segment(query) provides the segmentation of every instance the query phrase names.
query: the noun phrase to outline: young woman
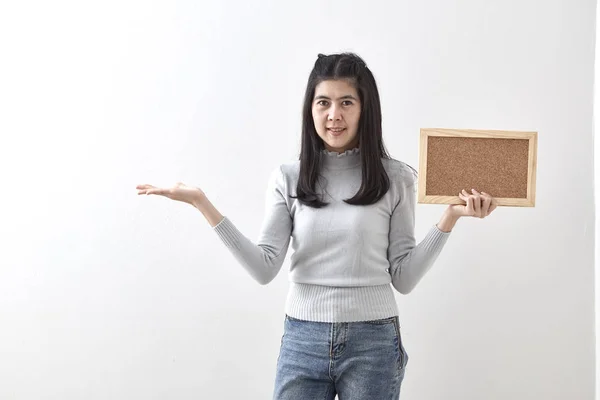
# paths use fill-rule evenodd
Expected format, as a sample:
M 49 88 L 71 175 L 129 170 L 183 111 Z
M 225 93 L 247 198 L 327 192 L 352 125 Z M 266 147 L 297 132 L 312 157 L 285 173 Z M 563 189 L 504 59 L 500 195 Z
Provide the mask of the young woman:
M 318 56 L 309 78 L 304 101 L 301 151 L 298 161 L 281 164 L 270 176 L 267 195 L 267 212 L 256 244 L 243 235 L 227 217 L 223 217 L 199 188 L 179 183 L 171 188 L 159 188 L 149 185 L 137 185 L 138 194 L 155 194 L 191 204 L 201 211 L 222 241 L 251 276 L 261 284 L 267 284 L 278 274 L 291 242 L 294 251 L 291 257 L 289 292 L 285 309 L 284 333 L 277 365 L 274 400 L 316 399 L 365 400 L 398 399 L 408 357 L 401 338 L 397 304 L 392 287 L 402 294 L 408 294 L 430 268 L 442 249 L 457 220 L 464 216 L 485 218 L 497 207 L 493 196 L 473 190 L 458 194 L 465 204 L 448 206 L 437 225 L 432 226 L 425 238 L 417 244 L 414 235 L 416 172 L 406 164 L 389 157 L 382 139 L 382 117 L 378 90 L 372 73 L 361 58 L 351 53 Z

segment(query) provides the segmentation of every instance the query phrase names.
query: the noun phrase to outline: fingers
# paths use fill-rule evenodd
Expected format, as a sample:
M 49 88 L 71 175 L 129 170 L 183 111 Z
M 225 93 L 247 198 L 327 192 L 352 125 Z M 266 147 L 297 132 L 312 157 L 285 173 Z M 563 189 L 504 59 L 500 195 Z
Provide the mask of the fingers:
M 481 214 L 480 218 L 483 218 L 489 215 L 489 209 L 491 205 L 492 201 L 492 197 L 488 194 L 484 192 L 481 192 L 481 199 L 482 205 Z
M 472 189 L 473 197 L 474 208 L 475 212 L 474 216 L 480 218 L 481 218 L 482 212 L 482 201 L 480 193 L 474 189 Z
M 463 188 L 462 192 L 463 199 L 466 203 L 465 208 L 465 215 L 471 216 L 475 215 L 475 209 L 473 196 L 468 194 Z
M 486 195 L 482 196 L 482 203 L 481 218 L 483 218 L 489 215 L 489 211 L 491 204 L 492 200 L 491 196 L 484 196 Z
M 497 207 L 497 202 L 496 198 L 491 197 L 491 203 L 489 208 L 488 211 L 487 215 L 490 215 Z
M 471 189 L 472 194 L 463 189 L 459 194 L 459 197 L 466 203 L 464 211 L 465 215 L 472 216 L 479 218 L 484 218 L 489 215 L 497 206 L 497 200 L 489 194 L 485 192 L 480 192 L 475 189 Z
M 467 215 L 472 216 L 474 216 L 475 215 L 474 200 L 472 196 L 468 196 L 467 201 L 466 207 Z
M 136 189 L 138 189 L 138 195 L 148 195 L 152 194 L 159 195 L 164 195 L 165 193 L 165 189 L 157 188 L 155 186 L 147 184 L 141 184 L 136 186 Z
M 170 197 L 171 193 L 171 189 L 165 188 L 153 188 L 155 189 L 151 189 L 147 190 L 146 194 L 151 195 L 151 194 L 156 195 L 160 195 L 168 197 Z
M 136 188 L 138 191 L 138 195 L 147 194 L 147 190 L 154 188 L 154 186 L 147 184 L 139 184 L 141 185 L 137 185 Z

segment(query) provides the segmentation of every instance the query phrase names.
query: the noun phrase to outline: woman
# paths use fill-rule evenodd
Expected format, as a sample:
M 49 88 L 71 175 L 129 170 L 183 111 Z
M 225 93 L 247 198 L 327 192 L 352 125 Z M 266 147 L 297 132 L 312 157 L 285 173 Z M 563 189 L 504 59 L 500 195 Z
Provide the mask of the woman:
M 150 185 L 138 185 L 138 194 L 154 194 L 189 203 L 199 209 L 231 252 L 252 277 L 263 285 L 269 283 L 281 269 L 292 237 L 293 252 L 290 270 L 290 287 L 285 309 L 284 333 L 277 365 L 274 399 L 333 399 L 337 394 L 340 400 L 377 399 L 398 399 L 408 357 L 401 340 L 397 306 L 392 287 L 404 294 L 409 293 L 429 269 L 439 254 L 457 220 L 462 216 L 487 217 L 496 207 L 496 200 L 486 193 L 461 191 L 458 195 L 466 204 L 448 206 L 437 225 L 432 226 L 425 238 L 417 245 L 414 236 L 416 172 L 405 163 L 392 159 L 385 149 L 382 138 L 382 118 L 378 91 L 373 75 L 362 59 L 355 54 L 346 53 L 326 56 L 320 54 L 310 75 L 304 101 L 301 152 L 299 161 L 280 165 L 270 176 L 267 195 L 267 210 L 257 244 L 243 235 L 228 218 L 221 215 L 200 189 L 180 183 L 171 188 L 156 188 Z

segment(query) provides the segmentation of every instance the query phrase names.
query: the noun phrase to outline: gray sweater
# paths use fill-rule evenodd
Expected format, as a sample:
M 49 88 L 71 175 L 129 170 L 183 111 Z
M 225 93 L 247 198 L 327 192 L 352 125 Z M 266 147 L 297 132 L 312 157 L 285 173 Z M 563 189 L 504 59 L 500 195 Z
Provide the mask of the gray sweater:
M 311 208 L 288 196 L 296 194 L 296 186 L 299 174 L 299 161 L 280 165 L 270 176 L 266 200 L 266 211 L 258 240 L 256 244 L 243 235 L 227 217 L 213 228 L 237 260 L 255 280 L 265 285 L 278 274 L 286 256 L 290 242 L 294 251 L 292 255 L 289 275 L 290 283 L 285 312 L 292 317 L 305 320 L 324 322 L 349 322 L 379 319 L 399 315 L 392 286 L 403 295 L 409 293 L 431 267 L 450 235 L 441 231 L 434 225 L 422 241 L 417 245 L 414 237 L 416 184 L 412 170 L 401 161 L 382 159 L 383 165 L 390 179 L 390 189 L 377 203 L 366 206 L 353 206 L 342 201 L 353 197 L 361 185 L 361 164 L 359 148 L 340 154 L 323 150 L 322 185 L 317 185 L 317 191 L 324 194 L 323 200 L 331 204 L 319 209 Z

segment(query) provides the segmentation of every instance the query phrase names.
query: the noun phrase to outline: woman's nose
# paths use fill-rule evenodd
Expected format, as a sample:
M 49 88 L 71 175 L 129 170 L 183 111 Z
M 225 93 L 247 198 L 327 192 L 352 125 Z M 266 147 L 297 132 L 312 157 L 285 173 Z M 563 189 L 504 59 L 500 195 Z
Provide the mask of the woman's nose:
M 335 120 L 340 120 L 341 118 L 341 113 L 340 113 L 338 108 L 334 106 L 333 106 L 330 111 L 328 116 L 328 120 L 332 121 Z

